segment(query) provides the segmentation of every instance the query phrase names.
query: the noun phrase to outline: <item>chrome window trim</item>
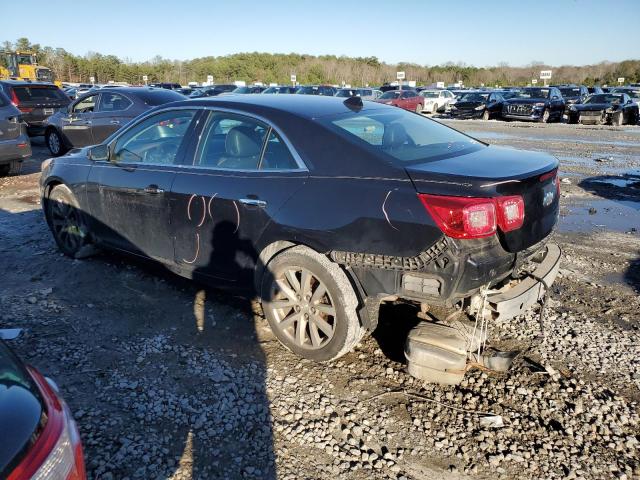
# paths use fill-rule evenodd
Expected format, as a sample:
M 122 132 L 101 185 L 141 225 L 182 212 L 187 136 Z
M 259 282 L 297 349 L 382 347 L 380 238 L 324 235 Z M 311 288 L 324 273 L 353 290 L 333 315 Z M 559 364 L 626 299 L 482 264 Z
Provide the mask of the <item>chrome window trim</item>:
M 171 164 L 175 167 L 180 169 L 189 168 L 220 172 L 235 172 L 246 173 L 250 172 L 261 173 L 277 173 L 284 172 L 288 173 L 297 172 L 309 172 L 308 168 L 290 141 L 280 128 L 271 121 L 260 115 L 255 114 L 236 109 L 224 107 L 197 105 L 184 105 L 180 106 L 163 108 L 149 112 L 138 118 L 136 122 L 125 125 L 126 127 L 110 140 L 108 139 L 109 152 L 121 136 L 151 116 L 175 110 L 190 110 L 215 111 L 231 113 L 255 119 L 265 124 L 277 133 L 289 150 L 298 166 L 297 169 L 250 170 L 230 169 L 222 169 L 205 166 L 178 164 Z M 167 164 L 135 163 L 118 163 L 117 165 L 144 165 L 167 166 Z M 199 147 L 201 132 L 196 149 Z M 116 165 L 116 162 L 107 161 L 107 163 L 112 163 Z

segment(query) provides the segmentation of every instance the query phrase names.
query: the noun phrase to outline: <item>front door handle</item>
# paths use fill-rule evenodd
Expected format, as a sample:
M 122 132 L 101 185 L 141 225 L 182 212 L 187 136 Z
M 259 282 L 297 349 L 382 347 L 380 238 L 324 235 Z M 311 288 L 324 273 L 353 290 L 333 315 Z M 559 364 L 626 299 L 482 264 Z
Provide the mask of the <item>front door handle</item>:
M 144 191 L 145 193 L 154 195 L 164 193 L 164 190 L 160 188 L 156 185 L 150 185 L 146 187 L 145 186 Z
M 118 120 L 112 120 L 111 119 L 110 124 L 115 125 L 119 125 L 120 123 L 120 121 Z
M 245 205 L 252 206 L 261 207 L 259 208 L 264 208 L 267 206 L 267 202 L 262 200 L 256 199 L 246 198 L 244 198 L 239 200 L 239 202 Z

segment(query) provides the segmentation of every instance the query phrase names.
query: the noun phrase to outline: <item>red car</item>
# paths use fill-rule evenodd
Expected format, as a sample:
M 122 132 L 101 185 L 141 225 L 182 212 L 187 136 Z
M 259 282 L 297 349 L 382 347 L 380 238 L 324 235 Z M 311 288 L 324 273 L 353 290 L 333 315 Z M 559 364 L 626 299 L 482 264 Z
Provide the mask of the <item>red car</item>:
M 375 101 L 381 103 L 396 106 L 404 109 L 421 113 L 424 107 L 424 98 L 418 95 L 417 91 L 411 90 L 391 90 L 386 92 Z

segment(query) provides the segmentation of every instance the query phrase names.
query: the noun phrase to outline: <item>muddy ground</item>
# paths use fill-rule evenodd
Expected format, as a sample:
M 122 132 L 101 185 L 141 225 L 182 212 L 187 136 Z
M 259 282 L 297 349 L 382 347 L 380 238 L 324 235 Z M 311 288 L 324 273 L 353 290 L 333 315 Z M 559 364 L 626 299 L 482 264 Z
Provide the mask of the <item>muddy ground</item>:
M 565 253 L 546 316 L 542 340 L 536 313 L 490 326 L 494 346 L 521 352 L 508 374 L 472 371 L 458 387 L 422 385 L 407 375 L 402 354 L 403 337 L 415 321 L 415 310 L 394 306 L 383 307 L 379 329 L 359 345 L 356 351 L 329 365 L 317 365 L 294 356 L 275 342 L 256 304 L 247 299 L 207 289 L 152 267 L 107 253 L 85 260 L 71 260 L 59 254 L 41 216 L 37 185 L 40 162 L 48 156 L 41 140 L 34 140 L 34 154 L 20 176 L 0 179 L 0 326 L 25 328 L 23 336 L 11 344 L 22 357 L 56 381 L 78 420 L 90 478 L 354 478 L 640 478 L 640 373 L 640 127 L 584 127 L 572 125 L 442 120 L 447 123 L 493 144 L 551 152 L 561 160 L 562 214 L 555 238 Z M 497 427 L 486 417 L 500 415 L 504 426 Z

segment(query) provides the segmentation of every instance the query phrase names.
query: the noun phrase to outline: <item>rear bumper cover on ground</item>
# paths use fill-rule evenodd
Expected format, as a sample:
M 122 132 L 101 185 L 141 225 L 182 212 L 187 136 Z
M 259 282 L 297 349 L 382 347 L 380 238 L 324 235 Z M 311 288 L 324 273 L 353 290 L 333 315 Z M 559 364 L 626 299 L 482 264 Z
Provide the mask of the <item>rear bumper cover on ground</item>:
M 485 313 L 490 314 L 491 318 L 509 319 L 523 313 L 543 298 L 555 279 L 559 270 L 561 251 L 557 244 L 547 244 L 544 254 L 533 271 L 525 278 L 515 285 L 509 284 L 496 291 L 492 291 L 487 295 Z

